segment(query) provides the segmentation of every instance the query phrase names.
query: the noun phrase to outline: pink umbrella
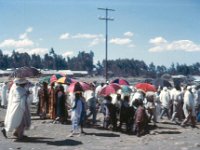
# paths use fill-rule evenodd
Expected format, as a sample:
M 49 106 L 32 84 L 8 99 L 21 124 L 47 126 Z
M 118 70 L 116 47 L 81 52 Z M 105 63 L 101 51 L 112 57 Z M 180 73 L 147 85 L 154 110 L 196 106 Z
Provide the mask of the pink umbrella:
M 71 93 L 79 91 L 83 92 L 84 91 L 92 89 L 90 88 L 90 84 L 89 84 L 85 82 L 73 82 L 75 83 L 71 83 L 68 88 L 67 91 L 68 92 L 73 92 Z
M 116 93 L 119 89 L 121 89 L 120 85 L 113 83 L 112 83 L 108 85 L 104 87 L 103 87 L 99 93 L 100 95 L 105 96 Z
M 112 80 L 111 83 L 116 83 L 120 85 L 129 85 L 129 82 L 124 79 L 117 78 L 119 79 Z

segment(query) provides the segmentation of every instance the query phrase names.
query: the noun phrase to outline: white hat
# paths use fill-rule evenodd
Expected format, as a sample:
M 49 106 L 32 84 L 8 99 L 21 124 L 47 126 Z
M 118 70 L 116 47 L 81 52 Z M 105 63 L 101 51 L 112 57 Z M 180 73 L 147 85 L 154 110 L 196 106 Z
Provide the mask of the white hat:
M 133 100 L 139 99 L 137 100 L 143 100 L 144 98 L 142 94 L 143 93 L 137 92 L 133 95 Z
M 192 86 L 187 86 L 187 90 L 191 90 L 192 88 Z
M 29 83 L 27 82 L 29 81 L 24 78 L 15 78 L 14 81 L 15 84 L 24 84 Z
M 168 90 L 167 87 L 163 87 L 163 90 L 166 91 Z
M 120 88 L 118 91 L 117 89 L 117 94 L 122 94 L 122 90 Z

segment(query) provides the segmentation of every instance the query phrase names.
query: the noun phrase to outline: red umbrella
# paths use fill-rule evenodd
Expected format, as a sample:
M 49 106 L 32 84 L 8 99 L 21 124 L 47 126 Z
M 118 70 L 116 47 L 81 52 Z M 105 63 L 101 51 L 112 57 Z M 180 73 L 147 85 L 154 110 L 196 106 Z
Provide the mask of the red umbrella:
M 155 86 L 147 83 L 139 83 L 134 86 L 138 89 L 140 89 L 146 92 L 149 91 L 157 92 L 155 91 L 157 91 Z
M 52 75 L 50 79 L 50 83 L 52 83 L 56 81 L 60 78 L 66 76 L 62 74 L 55 74 L 53 75 Z
M 124 79 L 117 79 L 113 80 L 109 83 L 116 83 L 120 85 L 129 85 L 129 82 Z
M 71 83 L 68 88 L 67 91 L 68 92 L 73 92 L 71 93 L 79 91 L 83 92 L 84 91 L 92 89 L 90 88 L 90 84 L 89 84 L 85 82 L 73 82 L 75 83 Z
M 103 87 L 99 93 L 100 95 L 105 96 L 112 94 L 117 92 L 117 90 L 121 89 L 120 85 L 113 83 L 112 83 L 108 85 L 104 87 Z

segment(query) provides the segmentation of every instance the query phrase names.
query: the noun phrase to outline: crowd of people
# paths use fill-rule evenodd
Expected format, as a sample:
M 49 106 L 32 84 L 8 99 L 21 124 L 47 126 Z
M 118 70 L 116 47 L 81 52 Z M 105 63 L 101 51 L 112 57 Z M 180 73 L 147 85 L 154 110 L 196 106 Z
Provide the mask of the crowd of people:
M 110 83 L 101 83 L 99 85 L 95 82 L 90 83 L 90 90 L 85 91 L 79 88 L 72 93 L 67 93 L 67 86 L 55 82 L 48 84 L 47 82 L 35 83 L 33 87 L 28 80 L 15 78 L 10 87 L 5 82 L 5 87 L 1 89 L 1 107 L 7 110 L 4 123 L 4 127 L 1 131 L 7 139 L 7 132 L 13 132 L 13 135 L 20 139 L 24 139 L 24 131 L 29 128 L 31 124 L 30 107 L 31 103 L 37 106 L 37 115 L 42 119 L 51 119 L 53 123 L 60 123 L 64 124 L 70 121 L 71 123 L 71 132 L 68 136 L 80 135 L 85 133 L 83 129 L 87 122 L 94 126 L 99 125 L 100 120 L 103 128 L 107 130 L 109 129 L 116 131 L 126 132 L 128 134 L 135 134 L 139 136 L 143 135 L 149 132 L 149 124 L 151 121 L 156 128 L 157 122 L 163 119 L 167 119 L 174 123 L 183 127 L 189 124 L 193 127 L 195 127 L 197 121 L 200 121 L 200 90 L 198 90 L 197 86 L 176 86 L 168 88 L 169 87 L 159 87 L 156 92 L 152 91 L 145 91 L 131 87 L 131 92 L 125 93 L 119 90 L 114 94 L 102 95 L 100 93 L 101 89 Z M 97 114 L 103 114 L 103 120 L 98 119 Z

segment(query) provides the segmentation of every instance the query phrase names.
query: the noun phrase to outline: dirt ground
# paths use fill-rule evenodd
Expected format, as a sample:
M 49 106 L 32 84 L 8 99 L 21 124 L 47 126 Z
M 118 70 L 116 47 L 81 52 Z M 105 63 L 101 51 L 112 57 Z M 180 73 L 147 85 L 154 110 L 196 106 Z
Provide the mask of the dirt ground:
M 176 125 L 165 119 L 158 123 L 156 128 L 151 128 L 150 134 L 145 135 L 141 137 L 137 137 L 134 135 L 128 135 L 124 133 L 119 132 L 115 132 L 107 130 L 103 130 L 101 127 L 101 122 L 98 122 L 98 126 L 94 127 L 88 127 L 84 129 L 86 133 L 85 135 L 70 137 L 66 137 L 69 135 L 71 127 L 70 123 L 65 125 L 61 124 L 55 124 L 50 120 L 40 120 L 38 116 L 32 115 L 32 125 L 30 129 L 25 132 L 28 137 L 21 141 L 16 141 L 16 139 L 12 137 L 12 133 L 8 133 L 8 139 L 5 139 L 0 132 L 0 150 L 63 150 L 101 150 L 112 150 L 116 149 L 123 150 L 133 150 L 131 149 L 142 150 L 200 150 L 200 128 L 200 124 L 197 125 L 198 128 L 193 128 L 189 127 L 183 128 L 177 125 Z M 5 113 L 5 109 L 0 108 L 0 118 L 1 126 L 4 119 Z M 99 114 L 99 119 L 101 119 Z M 151 127 L 153 126 L 150 124 Z
M 12 133 L 8 133 L 8 139 L 5 139 L 0 132 L 0 150 L 64 150 L 118 150 L 133 150 L 131 149 L 140 150 L 200 150 L 200 124 L 198 123 L 196 128 L 192 128 L 189 126 L 183 128 L 178 125 L 171 123 L 168 119 L 157 122 L 157 128 L 153 128 L 152 124 L 150 124 L 151 129 L 149 134 L 141 137 L 137 137 L 134 135 L 128 135 L 124 133 L 118 132 L 114 132 L 107 130 L 103 130 L 101 126 L 101 120 L 95 127 L 89 126 L 83 130 L 87 133 L 85 135 L 70 137 L 66 137 L 70 134 L 71 127 L 70 123 L 64 125 L 62 124 L 53 124 L 53 120 L 40 120 L 38 116 L 32 115 L 32 124 L 30 130 L 27 130 L 25 133 L 28 137 L 21 141 L 17 141 L 13 138 Z M 2 125 L 5 115 L 6 110 L 1 108 L 0 109 L 0 125 Z M 130 83 L 137 81 L 140 79 L 132 79 Z M 7 78 L 0 78 L 2 82 Z M 102 81 L 104 80 L 94 79 L 93 80 Z M 101 114 L 97 118 L 101 119 Z M 90 78 L 88 81 L 92 81 Z

